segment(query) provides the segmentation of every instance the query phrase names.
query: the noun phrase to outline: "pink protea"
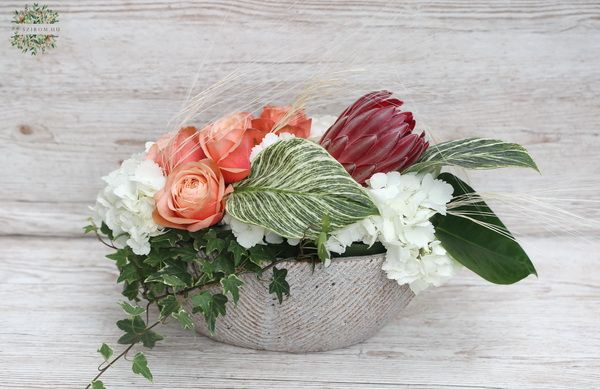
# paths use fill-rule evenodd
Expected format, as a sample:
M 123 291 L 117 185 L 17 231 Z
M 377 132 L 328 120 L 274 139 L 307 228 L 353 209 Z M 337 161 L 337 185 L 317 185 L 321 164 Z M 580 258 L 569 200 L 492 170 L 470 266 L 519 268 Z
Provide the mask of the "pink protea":
M 320 144 L 335 158 L 343 165 L 348 172 L 358 183 L 362 184 L 375 173 L 397 170 L 403 170 L 418 160 L 429 145 L 424 138 L 424 133 L 418 134 L 412 133 L 415 123 L 411 112 L 402 112 L 400 108 L 403 102 L 391 96 L 391 92 L 383 90 L 369 93 L 360 98 L 343 112 L 320 140 Z

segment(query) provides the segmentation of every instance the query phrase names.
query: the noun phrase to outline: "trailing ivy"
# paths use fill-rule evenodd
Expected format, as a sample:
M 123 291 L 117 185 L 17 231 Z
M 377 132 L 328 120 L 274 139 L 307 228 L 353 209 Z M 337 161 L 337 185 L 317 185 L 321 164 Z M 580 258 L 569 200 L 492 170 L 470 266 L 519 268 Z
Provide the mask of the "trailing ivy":
M 117 282 L 123 285 L 122 295 L 127 299 L 119 303 L 126 317 L 115 324 L 123 332 L 116 343 L 128 346 L 124 351 L 113 357 L 114 350 L 104 342 L 98 350 L 104 361 L 99 367 L 99 372 L 86 388 L 104 388 L 104 383 L 99 379 L 109 367 L 125 356 L 137 345 L 150 349 L 164 338 L 153 328 L 170 320 L 176 320 L 184 330 L 194 329 L 193 314 L 201 314 L 204 318 L 209 331 L 214 332 L 219 317 L 226 314 L 229 301 L 235 305 L 243 292 L 243 281 L 240 274 L 250 273 L 261 276 L 272 268 L 269 292 L 274 294 L 280 303 L 290 292 L 290 286 L 286 280 L 287 271 L 283 263 L 291 258 L 306 261 L 317 262 L 324 259 L 320 248 L 329 229 L 327 218 L 322 222 L 324 229 L 318 244 L 304 241 L 298 246 L 291 246 L 286 243 L 279 244 L 261 245 L 246 249 L 239 244 L 230 230 L 217 226 L 197 232 L 169 229 L 164 234 L 150 238 L 151 250 L 148 255 L 136 255 L 129 247 L 117 248 L 114 243 L 115 237 L 106 225 L 96 226 L 92 223 L 84 228 L 86 233 L 94 233 L 106 245 L 116 250 L 106 257 L 114 262 L 119 272 Z M 132 371 L 152 381 L 153 377 L 144 353 L 137 352 L 132 360 Z M 153 304 L 157 307 L 158 317 L 154 322 L 150 321 L 150 309 Z M 192 307 L 191 312 L 185 307 Z

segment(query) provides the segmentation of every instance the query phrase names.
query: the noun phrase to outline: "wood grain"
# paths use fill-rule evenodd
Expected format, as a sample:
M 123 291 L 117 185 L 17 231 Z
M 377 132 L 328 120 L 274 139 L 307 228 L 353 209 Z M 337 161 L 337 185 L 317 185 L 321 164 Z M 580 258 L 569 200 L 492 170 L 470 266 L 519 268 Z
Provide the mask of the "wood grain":
M 368 2 L 204 1 L 198 2 L 148 1 L 137 3 L 116 1 L 100 2 L 57 1 L 48 3 L 60 12 L 62 30 L 56 49 L 41 56 L 26 56 L 8 45 L 0 45 L 0 162 L 4 168 L 0 172 L 0 234 L 78 236 L 90 205 L 102 183 L 99 178 L 167 129 L 166 125 L 179 109 L 196 73 L 200 89 L 235 70 L 249 72 L 223 97 L 224 101 L 196 118 L 198 125 L 247 101 L 249 95 L 262 97 L 261 103 L 290 101 L 312 75 L 347 68 L 367 69 L 343 82 L 333 96 L 327 95 L 309 107 L 309 113 L 339 112 L 364 90 L 385 87 L 395 90 L 416 113 L 418 122 L 440 141 L 473 135 L 499 137 L 526 145 L 538 162 L 544 175 L 517 172 L 475 174 L 472 181 L 481 191 L 542 191 L 549 186 L 575 188 L 561 197 L 571 199 L 560 204 L 567 209 L 574 208 L 591 219 L 600 217 L 599 207 L 572 201 L 590 198 L 590 192 L 574 189 L 597 184 L 600 110 L 600 41 L 598 34 L 600 5 L 596 2 L 525 1 L 521 2 L 393 2 L 372 0 Z M 22 6 L 22 1 L 0 3 L 0 25 L 7 25 L 12 11 Z M 544 234 L 547 228 L 515 219 L 510 224 L 522 227 L 523 233 Z M 547 223 L 554 233 L 562 233 L 556 223 Z M 596 226 L 585 231 L 600 231 Z
M 419 126 L 441 141 L 469 136 L 491 136 L 525 144 L 537 161 L 544 175 L 513 170 L 469 174 L 474 186 L 481 191 L 535 194 L 558 197 L 557 206 L 587 217 L 584 221 L 573 218 L 574 230 L 546 213 L 525 212 L 511 204 L 498 204 L 499 212 L 513 230 L 529 236 L 524 242 L 541 276 L 509 287 L 488 284 L 465 271 L 447 286 L 418 295 L 405 312 L 366 343 L 340 350 L 305 355 L 254 351 L 220 344 L 169 325 L 161 331 L 168 338 L 147 355 L 157 381 L 153 387 L 131 373 L 129 365 L 120 362 L 104 379 L 109 388 L 154 387 L 201 388 L 597 388 L 600 381 L 600 306 L 598 205 L 600 154 L 600 4 L 596 1 L 419 1 L 349 0 L 288 2 L 281 0 L 255 1 L 89 1 L 63 0 L 43 2 L 59 11 L 62 31 L 56 50 L 35 57 L 23 54 L 8 45 L 10 17 L 25 1 L 0 1 L 0 196 L 0 366 L 0 388 L 82 388 L 101 360 L 95 351 L 103 341 L 114 345 L 120 333 L 113 323 L 121 317 L 114 269 L 95 240 L 77 238 L 104 175 L 167 129 L 167 124 L 179 109 L 196 74 L 198 88 L 206 87 L 234 71 L 248 73 L 195 120 L 197 125 L 238 107 L 252 95 L 264 103 L 288 103 L 311 77 L 353 68 L 363 71 L 343 74 L 339 85 L 307 106 L 310 114 L 337 113 L 364 91 L 383 87 L 396 91 L 415 113 Z
M 529 238 L 523 242 L 538 267 L 539 276 L 511 286 L 491 285 L 464 270 L 446 286 L 423 292 L 390 324 L 367 342 L 351 347 L 323 353 L 295 354 L 256 351 L 225 345 L 180 329 L 173 323 L 159 330 L 167 338 L 147 354 L 155 376 L 154 386 L 133 375 L 127 362 L 119 363 L 103 380 L 109 388 L 312 388 L 386 388 L 595 388 L 600 380 L 600 334 L 597 327 L 600 314 L 600 245 L 596 239 Z M 1 277 L 0 292 L 0 364 L 0 388 L 80 388 L 92 376 L 101 358 L 95 351 L 103 341 L 115 346 L 120 332 L 114 324 L 123 314 L 118 306 L 119 288 L 114 284 L 116 275 L 113 263 L 102 256 L 107 252 L 93 239 L 19 238 L 0 238 Z

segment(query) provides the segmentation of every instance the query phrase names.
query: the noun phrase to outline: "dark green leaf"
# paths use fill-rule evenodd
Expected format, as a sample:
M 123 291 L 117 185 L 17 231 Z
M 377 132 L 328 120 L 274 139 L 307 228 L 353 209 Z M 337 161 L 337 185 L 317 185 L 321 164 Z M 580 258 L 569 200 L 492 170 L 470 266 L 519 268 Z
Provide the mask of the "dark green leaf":
M 126 282 L 125 281 L 123 289 L 122 294 L 130 300 L 135 301 L 139 300 L 138 299 L 139 289 L 139 284 L 138 282 L 134 282 L 130 283 Z
M 141 340 L 143 345 L 148 348 L 152 348 L 154 347 L 156 342 L 164 339 L 163 336 L 162 336 L 155 332 L 151 330 L 146 330 L 141 336 Z
M 146 326 L 143 320 L 138 316 L 134 316 L 136 317 L 121 320 L 117 321 L 117 327 L 127 333 L 137 334 L 141 334 L 145 330 Z
M 198 252 L 194 247 L 183 247 L 179 248 L 174 248 L 170 251 L 172 258 L 178 258 L 183 261 L 188 262 L 193 262 L 198 260 L 199 259 Z
M 140 315 L 146 311 L 144 308 L 137 306 L 133 306 L 128 303 L 129 302 L 122 301 L 118 303 L 126 314 L 133 316 L 137 316 Z
M 153 381 L 153 377 L 151 371 L 149 370 L 146 358 L 143 353 L 139 352 L 133 357 L 132 370 L 135 374 L 141 375 L 147 379 L 151 382 Z
M 216 251 L 218 253 L 222 252 L 226 247 L 226 243 L 224 240 L 217 238 L 213 238 L 215 239 L 209 239 L 206 244 L 206 253 L 209 254 Z
M 171 295 L 162 299 L 158 302 L 160 309 L 160 315 L 161 319 L 169 316 L 175 312 L 179 311 L 180 305 L 175 296 Z
M 107 258 L 115 261 L 119 269 L 126 265 L 128 256 L 130 253 L 128 249 L 119 249 L 112 254 L 106 255 Z
M 104 343 L 103 343 L 97 351 L 101 354 L 105 361 L 107 361 L 113 355 L 113 351 L 111 347 Z
M 286 279 L 287 273 L 287 269 L 278 269 L 275 267 L 273 267 L 273 275 L 272 280 L 269 286 L 269 293 L 274 293 L 277 297 L 280 304 L 282 303 L 284 294 L 288 296 L 290 291 L 290 287 Z
M 222 294 L 212 294 L 207 291 L 205 291 L 191 297 L 193 307 L 193 313 L 201 312 L 205 319 L 208 328 L 211 333 L 214 332 L 217 317 L 226 314 L 226 304 L 228 300 L 226 296 Z
M 118 283 L 125 281 L 129 283 L 130 283 L 134 282 L 139 280 L 138 279 L 139 275 L 137 271 L 137 267 L 132 263 L 131 262 L 124 265 L 122 269 L 120 274 L 117 280 L 117 284 Z
M 471 187 L 455 176 L 449 173 L 443 173 L 438 178 L 453 185 L 455 199 L 468 204 L 455 207 L 449 206 L 451 212 L 445 216 L 437 214 L 432 219 L 437 235 L 443 246 L 453 258 L 488 281 L 499 284 L 512 284 L 526 277 L 530 274 L 538 274 L 526 253 L 507 230 L 505 226 L 487 205 L 484 201 L 479 198 Z M 456 215 L 465 215 L 472 220 Z
M 103 234 L 109 238 L 110 240 L 114 240 L 113 232 L 110 229 L 104 222 L 102 222 L 100 230 L 102 234 Z
M 144 322 L 139 316 L 136 316 L 131 319 L 125 319 L 117 322 L 118 327 L 126 333 L 118 340 L 118 344 L 133 344 L 141 341 L 145 347 L 151 348 L 155 346 L 156 341 L 163 340 L 162 336 L 146 328 L 146 324 Z
M 226 255 L 220 255 L 214 260 L 215 270 L 215 271 L 224 273 L 225 274 L 230 274 L 235 273 L 235 266 L 233 257 Z
M 153 247 L 174 247 L 181 241 L 185 240 L 186 238 L 183 231 L 175 229 L 168 229 L 167 232 L 161 235 L 151 238 L 151 243 Z
M 256 264 L 260 265 L 265 262 L 271 262 L 274 258 L 273 252 L 269 246 L 261 245 L 256 245 L 248 250 L 250 260 Z
M 235 304 L 236 305 L 239 298 L 239 288 L 243 283 L 236 274 L 231 274 L 221 279 L 220 282 L 223 288 L 223 293 L 230 293 Z
M 231 239 L 229 243 L 229 245 L 227 251 L 233 255 L 234 261 L 234 266 L 238 266 L 239 265 L 246 254 L 246 249 L 238 243 L 235 239 Z

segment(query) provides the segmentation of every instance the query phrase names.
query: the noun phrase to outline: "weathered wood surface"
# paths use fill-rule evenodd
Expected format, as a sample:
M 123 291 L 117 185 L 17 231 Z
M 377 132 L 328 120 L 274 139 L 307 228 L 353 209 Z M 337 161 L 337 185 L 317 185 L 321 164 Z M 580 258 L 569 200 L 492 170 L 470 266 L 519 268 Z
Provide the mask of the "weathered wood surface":
M 423 293 L 390 325 L 365 344 L 326 353 L 295 355 L 254 351 L 222 345 L 169 325 L 163 332 L 169 338 L 148 355 L 159 387 L 196 388 L 254 387 L 259 388 L 338 388 L 361 387 L 594 388 L 600 386 L 600 265 L 597 221 L 600 217 L 597 203 L 582 200 L 598 199 L 600 96 L 600 4 L 596 1 L 354 1 L 186 1 L 150 0 L 144 1 L 45 1 L 59 12 L 62 30 L 57 49 L 39 57 L 26 56 L 8 45 L 10 16 L 26 1 L 0 1 L 0 235 L 27 235 L 0 238 L 0 388 L 80 388 L 94 373 L 99 357 L 94 351 L 103 340 L 113 343 L 119 334 L 114 322 L 121 318 L 114 270 L 96 241 L 78 238 L 88 209 L 102 183 L 99 178 L 161 133 L 179 108 L 196 73 L 199 87 L 207 86 L 236 69 L 249 70 L 251 77 L 241 78 L 237 92 L 242 100 L 249 87 L 267 102 L 284 103 L 298 93 L 304 80 L 316 72 L 365 67 L 335 94 L 310 107 L 309 113 L 337 113 L 362 91 L 386 87 L 399 93 L 416 113 L 418 122 L 441 140 L 470 136 L 493 136 L 525 144 L 537 160 L 544 175 L 517 171 L 472 174 L 472 179 L 479 190 L 509 192 L 522 191 L 567 199 L 557 203 L 588 217 L 593 223 L 573 223 L 590 238 L 572 239 L 557 220 L 503 207 L 510 226 L 530 237 L 525 240 L 541 276 L 510 287 L 490 285 L 465 272 L 446 287 Z M 127 364 L 120 362 L 104 381 L 112 388 L 147 387 L 143 379 L 133 376 Z M 198 124 L 235 106 L 226 101 L 198 118 Z M 550 238 L 546 228 L 560 237 Z
M 600 381 L 600 334 L 597 323 L 600 318 L 600 244 L 597 239 L 528 238 L 524 242 L 538 268 L 539 279 L 532 277 L 514 286 L 490 285 L 464 270 L 446 286 L 426 291 L 416 297 L 401 315 L 374 337 L 362 344 L 330 352 L 307 354 L 287 354 L 255 351 L 221 344 L 172 325 L 159 329 L 167 338 L 146 354 L 155 376 L 154 387 L 132 373 L 128 362 L 119 363 L 103 379 L 109 388 L 382 388 L 389 387 L 412 388 L 597 388 Z M 103 341 L 115 346 L 120 331 L 114 324 L 123 314 L 117 304 L 119 289 L 114 283 L 116 275 L 112 262 L 103 258 L 106 251 L 94 239 L 0 238 L 0 308 L 0 388 L 81 388 L 93 375 L 101 357 L 95 351 Z M 331 328 L 331 336 L 336 336 L 336 328 Z
M 552 186 L 572 189 L 561 194 L 561 206 L 598 219 L 598 207 L 572 201 L 589 198 L 593 192 L 578 189 L 597 185 L 600 109 L 600 3 L 593 1 L 453 2 L 394 2 L 373 0 L 366 2 L 209 1 L 204 2 L 150 1 L 138 2 L 106 1 L 54 1 L 47 3 L 60 12 L 62 30 L 57 49 L 40 56 L 25 55 L 8 45 L 10 12 L 25 5 L 21 0 L 0 2 L 0 31 L 7 36 L 0 48 L 0 234 L 79 235 L 88 209 L 102 183 L 99 178 L 160 134 L 180 107 L 196 73 L 199 87 L 205 87 L 237 69 L 250 72 L 234 91 L 240 105 L 256 94 L 267 102 L 286 102 L 299 92 L 301 83 L 318 71 L 366 67 L 333 96 L 327 96 L 309 113 L 339 112 L 363 90 L 385 87 L 397 91 L 416 112 L 418 122 L 442 140 L 475 135 L 500 137 L 527 145 L 545 174 L 505 172 L 472 176 L 479 190 L 511 192 L 519 190 L 535 193 Z M 236 106 L 225 102 L 197 118 L 197 124 Z M 539 222 L 522 225 L 517 218 L 508 221 L 526 233 L 544 233 Z

